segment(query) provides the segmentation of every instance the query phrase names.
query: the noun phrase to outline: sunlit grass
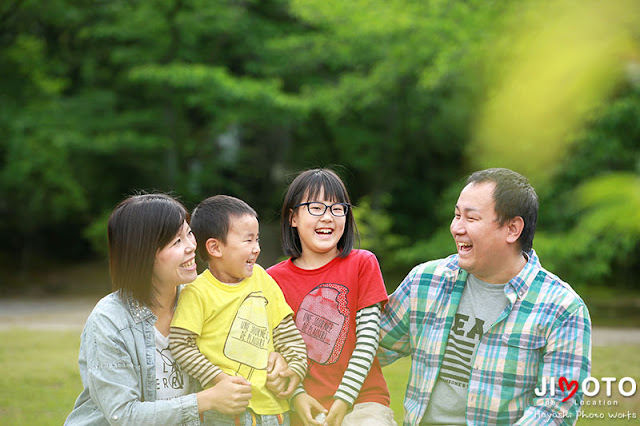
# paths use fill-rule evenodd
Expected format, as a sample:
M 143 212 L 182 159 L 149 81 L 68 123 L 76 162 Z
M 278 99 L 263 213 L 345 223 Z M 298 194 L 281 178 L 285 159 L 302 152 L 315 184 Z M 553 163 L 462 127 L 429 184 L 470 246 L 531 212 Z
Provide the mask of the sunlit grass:
M 39 332 L 19 330 L 0 331 L 0 369 L 3 373 L 0 377 L 0 425 L 59 425 L 63 423 L 82 387 L 80 381 L 77 362 L 80 333 L 76 331 L 55 331 Z

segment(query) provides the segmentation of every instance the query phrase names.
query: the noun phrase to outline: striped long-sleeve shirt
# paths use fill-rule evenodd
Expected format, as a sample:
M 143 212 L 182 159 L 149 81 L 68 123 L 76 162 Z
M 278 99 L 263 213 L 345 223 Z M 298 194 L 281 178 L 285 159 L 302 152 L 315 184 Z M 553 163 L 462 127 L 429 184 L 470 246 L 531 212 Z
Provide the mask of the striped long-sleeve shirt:
M 170 347 L 175 359 L 187 373 L 199 380 L 203 386 L 207 384 L 222 372 L 220 368 L 209 361 L 199 350 L 196 344 L 197 334 L 185 329 L 177 327 L 171 327 L 170 342 Z M 296 373 L 302 382 L 306 374 L 307 367 L 306 350 L 304 342 L 292 319 L 292 316 L 288 316 L 273 330 L 274 349 L 283 355 L 288 364 L 288 367 Z
M 581 383 L 589 376 L 591 365 L 591 323 L 586 305 L 568 285 L 542 267 L 533 249 L 523 270 L 504 287 L 509 304 L 492 327 L 482 337 L 473 360 L 468 389 L 466 416 L 469 424 L 575 424 L 582 397 Z M 441 366 L 450 330 L 468 274 L 458 266 L 458 255 L 453 255 L 448 258 L 424 263 L 414 268 L 390 297 L 384 309 L 381 324 L 381 340 L 378 355 L 382 365 L 387 365 L 401 357 L 412 355 L 412 364 L 404 404 L 404 424 L 417 425 L 424 415 Z M 547 394 L 538 397 L 534 389 L 544 390 L 543 380 L 557 382 L 564 376 L 570 384 L 574 379 L 580 385 L 574 396 L 562 402 L 569 394 L 558 390 L 552 395 L 547 385 Z
M 339 387 L 334 397 L 341 399 L 351 405 L 353 405 L 359 394 L 361 388 L 370 370 L 374 360 L 379 343 L 380 317 L 380 304 L 376 304 L 357 311 L 356 316 L 356 342 L 355 347 L 344 375 Z
M 379 303 L 374 305 L 360 309 L 356 314 L 356 341 L 354 349 L 341 382 L 334 396 L 334 399 L 340 399 L 352 406 L 357 398 L 364 382 L 372 366 L 379 343 L 380 322 L 381 308 Z M 306 392 L 301 383 L 291 395 L 291 400 L 300 393 Z

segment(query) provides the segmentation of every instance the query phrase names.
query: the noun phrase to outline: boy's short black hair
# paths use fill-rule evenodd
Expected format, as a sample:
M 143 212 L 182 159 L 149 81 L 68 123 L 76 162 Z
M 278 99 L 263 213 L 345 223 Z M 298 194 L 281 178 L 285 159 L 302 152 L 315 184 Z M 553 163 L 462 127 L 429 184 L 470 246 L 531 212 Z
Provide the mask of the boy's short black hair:
M 211 238 L 217 239 L 224 244 L 231 226 L 232 218 L 240 217 L 248 214 L 258 218 L 256 211 L 245 202 L 235 197 L 224 195 L 216 195 L 203 200 L 194 210 L 191 216 L 191 228 L 197 243 L 197 254 L 203 260 L 208 261 L 208 257 L 206 245 L 206 241 Z

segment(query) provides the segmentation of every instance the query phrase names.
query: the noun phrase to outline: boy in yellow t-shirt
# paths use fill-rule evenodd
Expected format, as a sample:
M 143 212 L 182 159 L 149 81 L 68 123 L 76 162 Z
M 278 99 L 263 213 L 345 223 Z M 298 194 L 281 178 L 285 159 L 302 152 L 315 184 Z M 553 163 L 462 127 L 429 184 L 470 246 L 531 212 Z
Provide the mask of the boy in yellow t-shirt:
M 247 410 L 236 418 L 217 412 L 205 412 L 205 422 L 219 424 L 261 424 L 289 424 L 288 415 L 289 406 L 287 400 L 278 398 L 266 387 L 268 355 L 276 350 L 285 357 L 289 365 L 283 376 L 290 380 L 286 391 L 292 391 L 303 379 L 307 370 L 306 349 L 303 340 L 292 319 L 293 314 L 276 282 L 255 262 L 260 252 L 258 219 L 255 211 L 243 201 L 229 196 L 217 195 L 201 202 L 194 211 L 191 220 L 191 228 L 196 238 L 198 255 L 208 262 L 208 269 L 201 273 L 196 280 L 181 292 L 171 325 L 170 346 L 174 358 L 186 372 L 198 379 L 205 388 L 232 376 L 241 375 L 252 383 L 252 396 Z

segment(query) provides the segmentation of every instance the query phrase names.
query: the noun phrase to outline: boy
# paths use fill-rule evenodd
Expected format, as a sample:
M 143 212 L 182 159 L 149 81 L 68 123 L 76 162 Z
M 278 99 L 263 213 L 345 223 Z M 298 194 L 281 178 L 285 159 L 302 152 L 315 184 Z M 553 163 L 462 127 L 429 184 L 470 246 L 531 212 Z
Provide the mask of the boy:
M 206 421 L 218 424 L 267 424 L 288 424 L 288 401 L 277 398 L 266 386 L 268 355 L 275 350 L 282 353 L 290 367 L 282 374 L 290 379 L 288 390 L 293 390 L 305 376 L 307 365 L 305 344 L 292 319 L 292 312 L 276 282 L 255 262 L 260 252 L 258 219 L 255 211 L 243 201 L 230 196 L 218 195 L 202 201 L 192 214 L 191 227 L 198 243 L 197 254 L 208 262 L 208 268 L 181 293 L 171 325 L 170 347 L 175 359 L 186 372 L 198 379 L 203 386 L 207 387 L 235 375 L 241 375 L 252 383 L 252 395 L 248 410 L 236 418 L 217 412 L 206 412 Z

